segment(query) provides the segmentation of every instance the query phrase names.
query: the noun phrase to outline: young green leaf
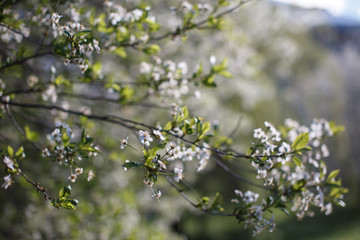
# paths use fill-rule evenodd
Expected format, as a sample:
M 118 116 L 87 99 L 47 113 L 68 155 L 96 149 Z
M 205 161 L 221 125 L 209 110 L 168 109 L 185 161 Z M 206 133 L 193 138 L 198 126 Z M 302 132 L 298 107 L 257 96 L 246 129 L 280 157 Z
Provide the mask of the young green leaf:
M 297 151 L 303 149 L 307 144 L 309 140 L 309 133 L 307 132 L 305 133 L 303 133 L 297 136 L 297 137 L 292 144 L 291 147 L 292 150 Z
M 333 179 L 339 174 L 340 170 L 341 169 L 336 169 L 338 170 L 333 170 L 329 175 L 326 181 L 327 181 L 327 182 L 332 180 Z
M 12 157 L 13 157 L 14 151 L 13 149 L 9 144 L 7 148 L 8 154 Z
M 70 197 L 71 191 L 71 187 L 69 186 L 65 187 L 65 185 L 59 192 L 59 199 L 61 200 L 68 199 L 69 195 Z
M 295 163 L 298 167 L 301 167 L 302 161 L 298 158 L 295 156 L 292 157 L 292 158 Z
M 131 168 L 137 168 L 143 166 L 143 164 L 138 162 L 128 162 L 124 164 L 123 163 L 122 167 L 130 169 Z

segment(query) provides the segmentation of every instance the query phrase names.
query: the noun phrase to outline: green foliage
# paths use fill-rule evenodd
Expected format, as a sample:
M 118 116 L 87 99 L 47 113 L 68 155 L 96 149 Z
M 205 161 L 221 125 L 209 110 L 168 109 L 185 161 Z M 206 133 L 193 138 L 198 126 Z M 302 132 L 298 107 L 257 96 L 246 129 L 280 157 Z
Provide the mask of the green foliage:
M 65 187 L 65 186 L 59 190 L 59 198 L 55 200 L 56 199 L 51 199 L 50 202 L 50 204 L 56 208 L 63 208 L 69 210 L 76 210 L 76 205 L 77 207 L 78 202 L 76 199 L 72 199 L 70 198 L 71 192 L 71 187 L 69 186 Z
M 297 137 L 293 142 L 291 146 L 291 149 L 294 151 L 298 151 L 304 149 L 309 141 L 309 133 L 307 132 L 305 133 L 303 133 L 298 136 Z

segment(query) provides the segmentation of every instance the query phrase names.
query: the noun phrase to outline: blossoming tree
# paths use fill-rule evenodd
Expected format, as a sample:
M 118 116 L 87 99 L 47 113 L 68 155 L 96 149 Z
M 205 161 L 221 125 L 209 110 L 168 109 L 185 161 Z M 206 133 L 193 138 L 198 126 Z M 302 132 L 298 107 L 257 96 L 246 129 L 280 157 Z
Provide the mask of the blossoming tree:
M 128 200 L 129 210 L 119 210 L 124 216 L 120 236 L 127 237 L 132 234 L 125 222 L 143 208 L 151 209 L 176 202 L 178 211 L 189 206 L 205 214 L 232 217 L 247 228 L 252 228 L 255 235 L 266 229 L 273 231 L 276 225 L 273 210 L 278 209 L 288 214 L 290 209 L 299 219 L 314 215 L 315 207 L 330 215 L 334 205 L 345 206 L 342 195 L 346 192 L 337 176 L 340 170 L 328 171 L 325 163 L 329 153 L 325 140 L 342 131 L 342 127 L 322 119 L 316 119 L 307 127 L 287 118 L 283 126 L 277 127 L 266 121 L 263 127 L 254 129 L 247 151 L 238 147 L 235 140 L 225 136 L 217 122 L 211 123 L 198 114 L 193 101 L 200 98 L 202 89 L 209 88 L 221 89 L 220 79 L 227 78 L 230 82 L 238 77 L 232 75 L 226 59 L 219 61 L 213 55 L 204 62 L 198 62 L 197 55 L 181 61 L 169 60 L 181 54 L 181 47 L 192 45 L 192 33 L 198 31 L 222 32 L 225 18 L 239 12 L 248 1 L 232 1 L 220 0 L 202 4 L 183 1 L 163 3 L 143 1 L 129 1 L 118 3 L 114 1 L 9 1 L 2 1 L 0 9 L 1 55 L 0 77 L 1 129 L 1 156 L 4 168 L 2 188 L 8 193 L 19 188 L 24 196 L 34 198 L 29 192 L 37 192 L 36 199 L 42 197 L 57 209 L 79 210 L 75 213 L 81 215 L 81 211 L 96 213 L 93 209 L 114 204 L 115 199 L 109 197 L 114 188 L 123 189 L 119 199 L 130 198 L 124 189 L 144 189 L 144 199 L 150 196 L 151 200 L 142 205 L 141 199 Z M 231 176 L 238 185 L 231 199 L 224 199 L 219 192 L 206 193 L 212 197 L 194 195 L 191 182 L 203 176 L 209 165 L 216 166 Z M 233 162 L 249 167 L 253 177 L 243 177 Z M 88 190 L 92 193 L 79 202 L 76 193 L 86 196 Z M 25 212 L 30 216 L 34 210 L 31 206 Z M 37 208 L 45 207 L 47 203 L 43 202 Z M 212 41 L 206 37 L 198 41 Z M 135 184 L 127 184 L 130 178 Z

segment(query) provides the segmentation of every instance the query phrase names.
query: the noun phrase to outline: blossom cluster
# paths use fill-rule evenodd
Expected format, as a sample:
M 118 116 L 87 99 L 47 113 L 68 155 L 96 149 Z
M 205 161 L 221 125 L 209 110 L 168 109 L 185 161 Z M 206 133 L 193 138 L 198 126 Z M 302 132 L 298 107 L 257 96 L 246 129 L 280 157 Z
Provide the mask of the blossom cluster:
M 75 182 L 79 175 L 83 174 L 84 170 L 80 167 L 76 167 L 73 172 L 73 166 L 76 166 L 76 160 L 80 161 L 84 158 L 87 158 L 91 156 L 96 156 L 98 151 L 98 147 L 93 144 L 91 139 L 87 140 L 83 133 L 82 138 L 78 144 L 70 143 L 70 139 L 74 139 L 74 135 L 72 130 L 69 125 L 65 124 L 60 124 L 48 137 L 48 138 L 53 146 L 53 148 L 47 147 L 42 150 L 42 157 L 54 157 L 55 159 L 60 165 L 64 164 L 70 166 L 70 175 L 68 178 L 71 182 Z M 96 176 L 91 169 L 86 176 L 88 181 L 92 180 Z
M 262 204 L 256 204 L 257 200 L 258 202 L 259 194 L 255 193 L 249 190 L 244 193 L 239 190 L 235 190 L 236 198 L 232 199 L 231 202 L 240 206 L 241 212 L 240 210 L 239 214 L 245 223 L 244 228 L 254 227 L 253 234 L 254 236 L 258 234 L 264 230 L 268 228 L 270 232 L 274 231 L 276 225 L 274 221 L 274 216 L 272 215 L 270 219 L 266 218 L 264 214 L 267 208 L 267 205 L 264 199 Z
M 166 154 L 169 156 L 168 159 L 170 161 L 178 160 L 183 161 L 191 161 L 195 159 L 199 162 L 198 163 L 197 172 L 204 170 L 207 165 L 211 155 L 208 144 L 204 143 L 203 147 L 195 147 L 194 149 L 191 147 L 180 146 L 175 144 L 176 143 L 171 142 L 168 149 Z
M 144 11 L 138 8 L 129 11 L 119 4 L 115 4 L 114 2 L 110 1 L 105 1 L 104 5 L 107 7 L 110 13 L 108 18 L 112 25 L 116 25 L 122 22 L 128 23 L 129 22 L 135 22 L 140 20 L 144 13 Z M 149 11 L 151 7 L 149 7 L 145 10 Z
M 99 42 L 95 39 L 89 39 L 86 34 L 89 33 L 81 23 L 77 22 L 71 22 L 73 21 L 68 22 L 64 25 L 61 26 L 59 22 L 62 16 L 55 12 L 53 12 L 51 16 L 51 20 L 53 32 L 55 37 L 62 35 L 66 35 L 71 41 L 71 48 L 68 56 L 65 61 L 65 65 L 69 64 L 75 64 L 81 69 L 83 74 L 88 68 L 87 61 L 84 57 L 85 55 L 88 59 L 92 54 L 94 52 L 100 53 L 100 49 Z
M 292 202 L 291 210 L 296 212 L 296 216 L 300 219 L 306 216 L 313 216 L 314 212 L 312 211 L 311 206 L 317 207 L 327 215 L 332 212 L 332 204 L 335 203 L 340 206 L 345 206 L 343 199 L 343 194 L 347 191 L 341 187 L 341 183 L 335 180 L 338 170 L 335 170 L 327 176 L 327 169 L 324 159 L 330 156 L 329 150 L 324 142 L 323 144 L 324 139 L 334 134 L 330 123 L 323 119 L 314 119 L 309 127 L 303 126 L 291 119 L 286 119 L 285 124 L 285 128 L 282 134 L 269 123 L 265 121 L 266 130 L 258 129 L 254 129 L 254 137 L 257 141 L 253 148 L 253 158 L 252 165 L 257 171 L 257 178 L 265 180 L 265 186 L 273 187 L 281 193 L 281 202 Z M 331 186 L 335 186 L 336 191 L 331 191 Z M 295 198 L 290 197 L 291 194 L 295 194 Z
M 155 198 L 159 199 L 162 194 L 153 190 L 154 184 L 158 177 L 153 177 L 159 173 L 161 173 L 173 175 L 175 182 L 179 182 L 183 180 L 184 177 L 183 168 L 179 167 L 184 165 L 182 164 L 177 164 L 176 161 L 186 162 L 193 161 L 195 158 L 198 162 L 197 172 L 202 171 L 206 166 L 211 155 L 209 147 L 205 142 L 203 146 L 191 147 L 186 147 L 182 145 L 178 145 L 173 142 L 166 143 L 167 139 L 160 130 L 153 130 L 151 135 L 148 131 L 139 130 L 139 140 L 144 147 L 145 165 L 151 168 L 153 172 L 146 174 L 144 181 L 145 184 L 151 187 Z M 130 162 L 128 159 L 123 166 L 126 172 L 130 168 L 143 166 L 143 163 Z M 128 137 L 120 140 L 120 149 L 124 149 L 127 145 L 133 148 L 128 143 Z M 155 145 L 151 145 L 155 138 L 159 142 Z M 163 151 L 161 146 L 167 146 Z M 169 173 L 169 169 L 174 169 Z
M 189 94 L 188 78 L 184 76 L 188 73 L 188 67 L 186 62 L 182 62 L 176 63 L 169 60 L 163 61 L 159 58 L 156 58 L 154 65 L 147 62 L 142 62 L 140 65 L 140 73 L 144 75 L 147 79 L 153 83 L 161 96 L 165 99 L 169 99 L 177 101 L 179 100 L 181 96 Z
M 23 38 L 25 37 L 25 38 L 29 37 L 30 33 L 30 28 L 26 27 L 24 23 L 21 23 L 18 28 L 20 29 L 13 29 L 12 27 L 4 25 L 0 25 L 0 36 L 1 41 L 5 43 L 9 43 L 14 40 L 18 43 L 22 42 Z

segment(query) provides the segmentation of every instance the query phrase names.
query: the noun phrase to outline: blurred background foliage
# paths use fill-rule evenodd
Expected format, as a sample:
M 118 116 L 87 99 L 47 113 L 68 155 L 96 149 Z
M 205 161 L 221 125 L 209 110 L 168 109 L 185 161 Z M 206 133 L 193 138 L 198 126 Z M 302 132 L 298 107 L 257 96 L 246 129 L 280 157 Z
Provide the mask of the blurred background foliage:
M 192 112 L 217 125 L 224 134 L 231 137 L 239 150 L 245 152 L 250 145 L 253 128 L 263 127 L 264 120 L 280 126 L 286 118 L 293 118 L 304 124 L 309 124 L 313 118 L 325 118 L 346 126 L 346 131 L 329 142 L 331 156 L 327 162 L 329 170 L 340 168 L 344 186 L 350 189 L 345 198 L 347 205 L 345 209 L 335 208 L 334 213 L 326 217 L 321 213 L 298 222 L 293 215 L 288 216 L 276 211 L 277 230 L 272 233 L 264 232 L 254 239 L 356 239 L 360 236 L 359 197 L 359 157 L 360 116 L 359 43 L 360 27 L 334 26 L 327 23 L 321 11 L 307 11 L 264 1 L 253 1 L 225 18 L 222 31 L 196 31 L 189 33 L 185 44 L 181 39 L 163 40 L 159 43 L 163 49 L 159 54 L 162 59 L 170 59 L 175 62 L 186 61 L 190 67 L 201 61 L 205 69 L 210 67 L 209 58 L 214 55 L 219 63 L 226 57 L 233 79 L 217 78 L 217 89 L 199 89 L 201 97 L 190 96 L 182 101 Z M 160 178 L 160 187 L 164 195 L 159 203 L 152 200 L 150 190 L 144 186 L 136 171 L 125 172 L 121 167 L 125 159 L 136 159 L 137 153 L 132 151 L 120 152 L 118 138 L 130 137 L 130 145 L 136 137 L 126 130 L 106 124 L 96 127 L 94 121 L 82 119 L 82 123 L 98 142 L 103 142 L 102 154 L 82 164 L 85 168 L 96 167 L 96 177 L 90 184 L 84 179 L 79 179 L 72 193 L 81 203 L 76 211 L 57 210 L 48 205 L 30 185 L 19 178 L 15 187 L 0 191 L 0 239 L 250 239 L 252 234 L 231 218 L 205 215 L 190 206 Z M 217 191 L 221 193 L 224 206 L 229 205 L 235 189 L 248 189 L 260 191 L 243 183 L 236 182 L 224 171 L 211 164 L 196 177 L 190 171 L 185 178 L 201 196 Z M 69 174 L 56 164 L 44 164 L 38 153 L 29 151 L 26 155 L 34 161 L 22 163 L 23 168 L 39 182 L 44 184 L 55 196 L 58 184 L 62 184 Z M 104 73 L 125 80 L 137 75 L 143 56 L 130 49 L 126 59 L 104 57 Z M 117 112 L 145 122 L 155 122 L 168 116 L 167 111 L 147 109 L 140 106 L 121 106 L 113 104 L 97 109 L 96 104 L 90 103 L 94 112 Z M 175 1 L 143 1 L 151 4 L 157 21 L 171 28 L 176 24 L 176 19 L 168 9 Z M 232 162 L 233 167 L 239 169 L 243 176 L 256 181 L 254 174 L 245 166 L 246 160 L 239 159 Z M 4 135 L 13 135 L 3 128 Z M 75 107 L 78 102 L 74 100 L 70 104 Z M 52 132 L 49 128 L 44 130 L 44 134 Z M 69 116 L 68 121 L 78 121 Z M 189 192 L 190 197 L 197 193 Z M 133 1 L 134 6 L 140 1 Z

